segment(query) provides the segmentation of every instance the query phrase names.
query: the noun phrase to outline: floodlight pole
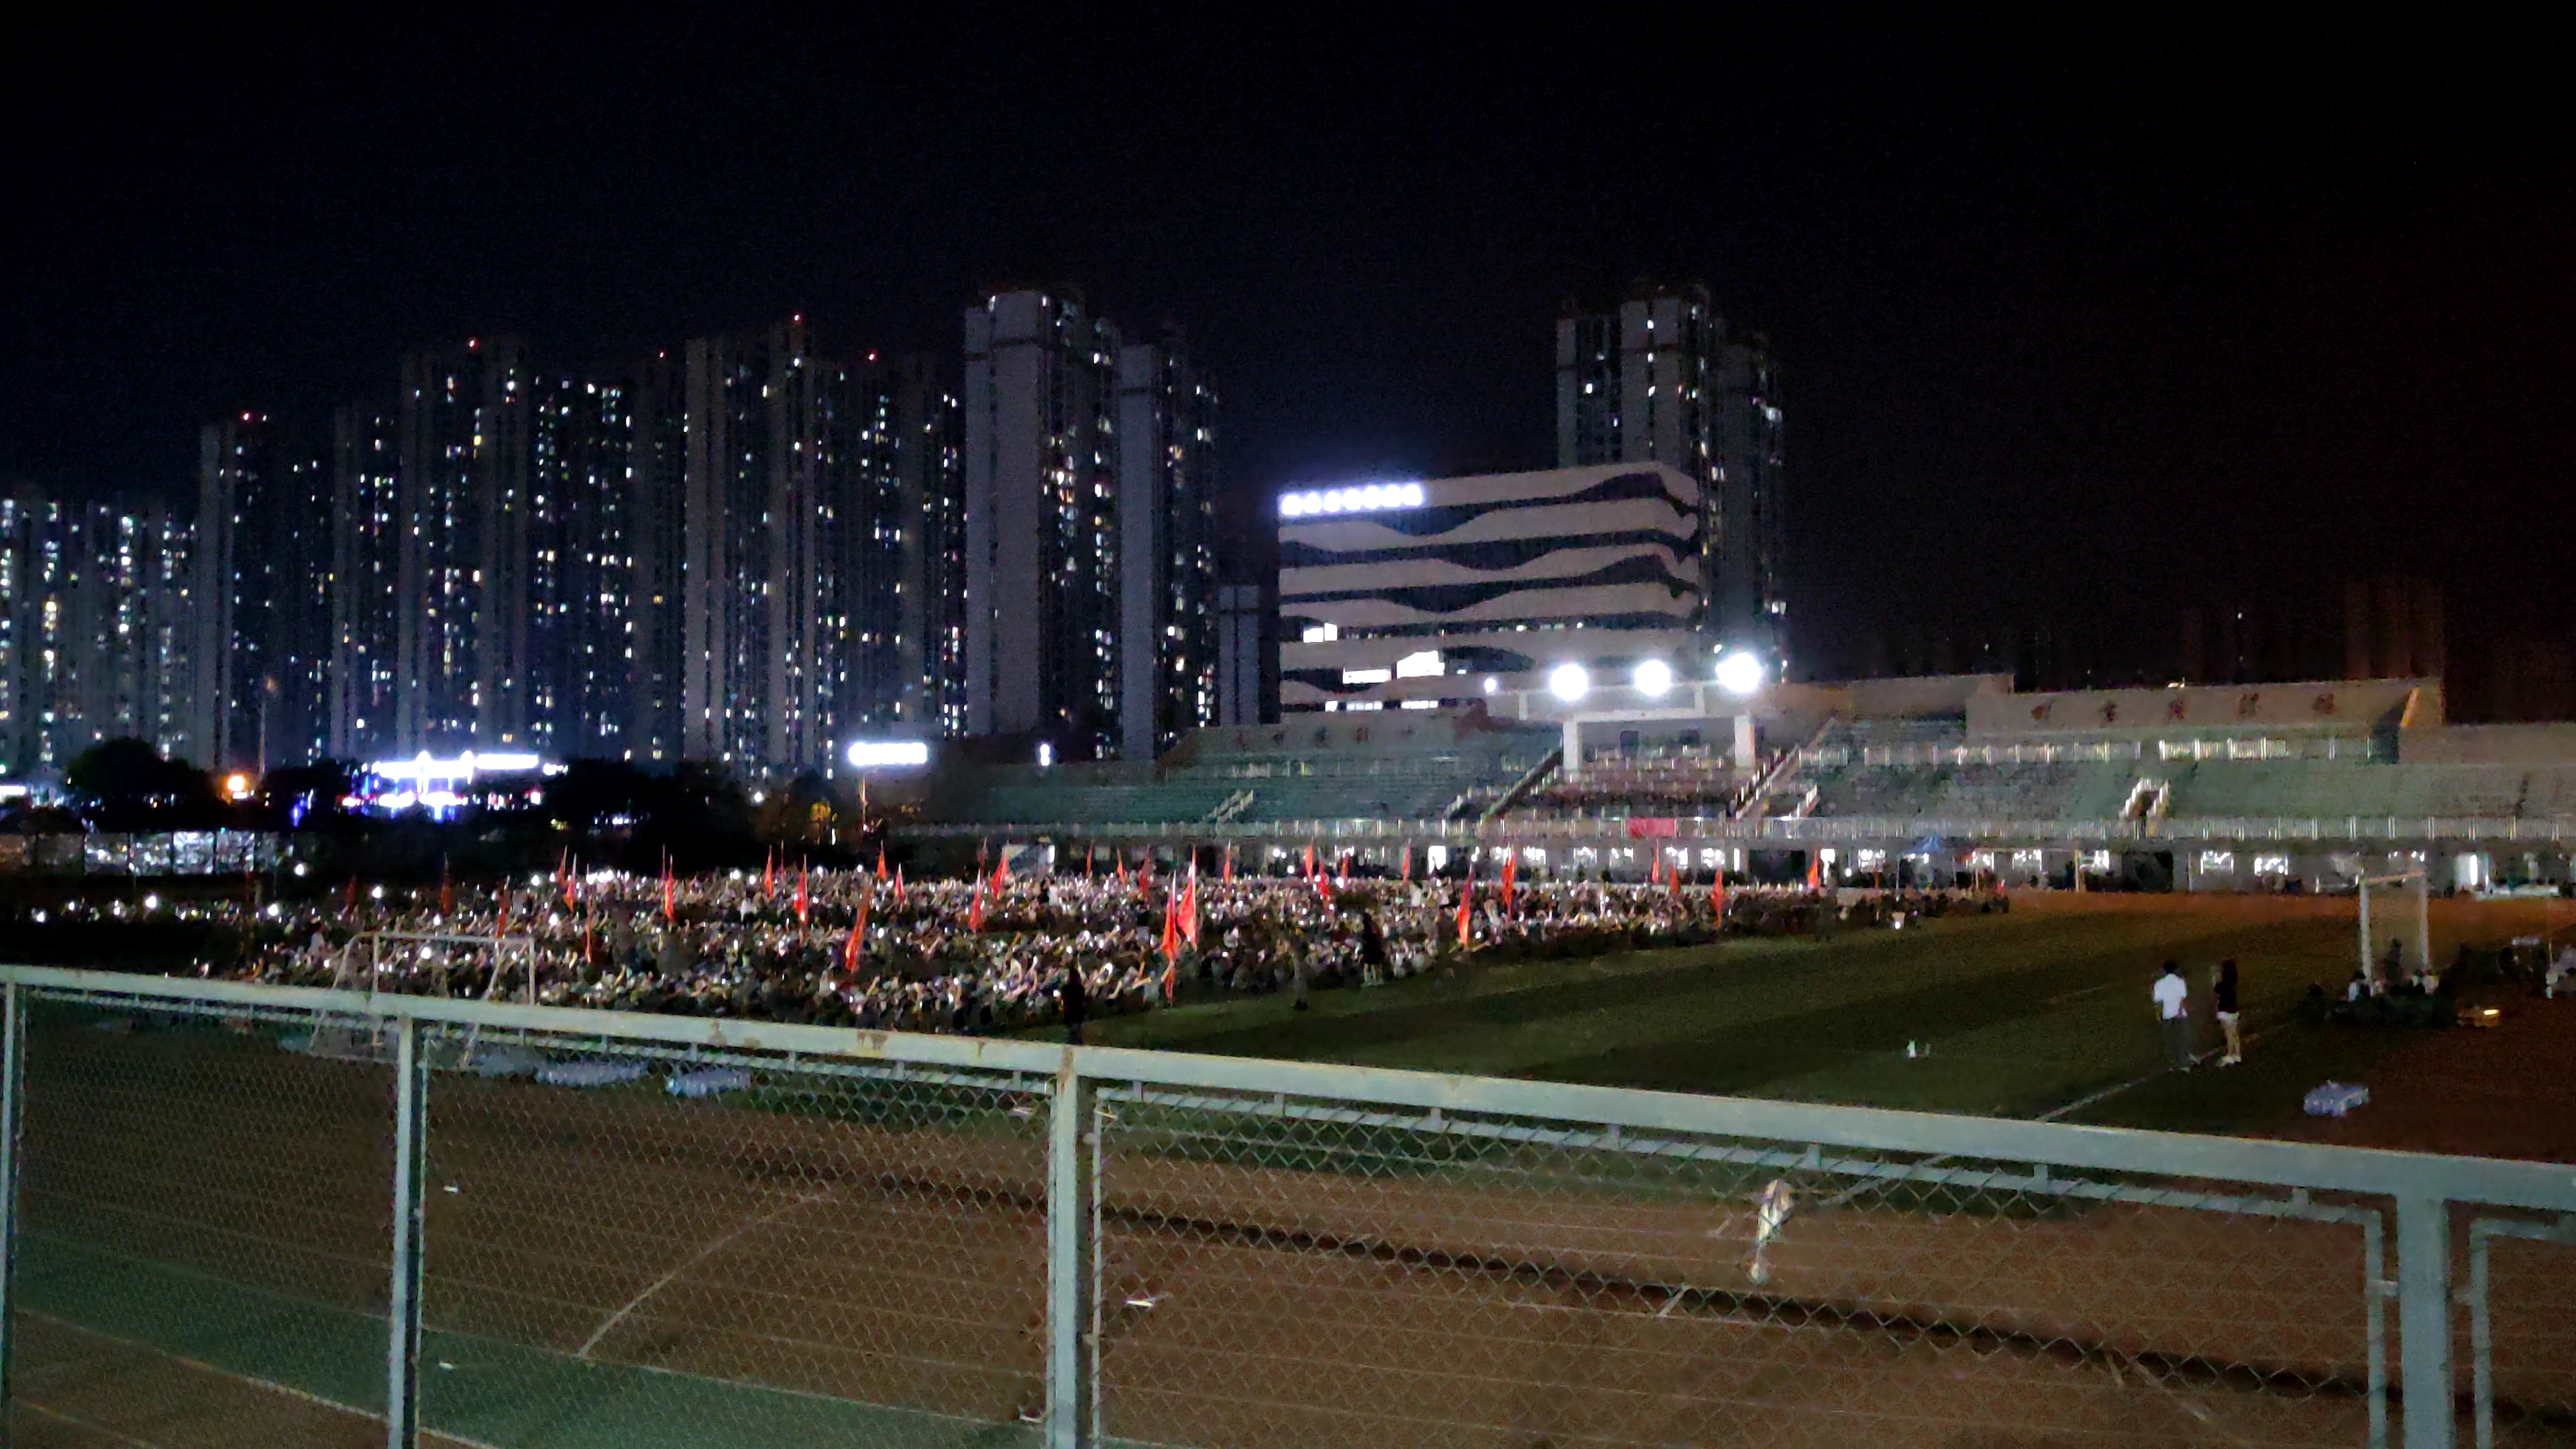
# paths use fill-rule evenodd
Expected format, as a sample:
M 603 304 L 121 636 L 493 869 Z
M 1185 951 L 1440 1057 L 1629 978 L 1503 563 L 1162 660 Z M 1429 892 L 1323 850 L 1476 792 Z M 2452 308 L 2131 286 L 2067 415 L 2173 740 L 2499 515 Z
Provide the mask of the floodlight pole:
M 2357 896 L 2359 904 L 2358 947 L 2360 970 L 2365 981 L 2374 985 L 2383 985 L 2376 976 L 2370 919 L 2369 878 L 2365 872 L 2357 877 Z

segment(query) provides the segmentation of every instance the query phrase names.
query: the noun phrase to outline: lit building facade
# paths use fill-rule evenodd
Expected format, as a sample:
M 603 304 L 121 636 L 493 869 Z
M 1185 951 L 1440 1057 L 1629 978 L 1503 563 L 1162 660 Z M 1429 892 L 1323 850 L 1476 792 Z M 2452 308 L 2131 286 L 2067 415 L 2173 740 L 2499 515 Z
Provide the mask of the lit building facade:
M 1576 663 L 1591 677 L 1626 681 L 1655 660 L 1673 681 L 1708 678 L 1715 650 L 1702 628 L 1701 488 L 1689 474 L 1663 463 L 1644 463 L 1298 490 L 1278 502 L 1280 707 L 1284 712 L 1462 704 L 1497 691 L 1541 687 L 1558 666 Z

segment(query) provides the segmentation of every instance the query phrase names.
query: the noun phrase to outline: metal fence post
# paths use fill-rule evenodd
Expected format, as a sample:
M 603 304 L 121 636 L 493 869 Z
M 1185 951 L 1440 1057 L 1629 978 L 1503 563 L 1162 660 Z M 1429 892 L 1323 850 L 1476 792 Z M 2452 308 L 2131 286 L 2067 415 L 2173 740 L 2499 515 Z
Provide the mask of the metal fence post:
M 2397 1200 L 2397 1221 L 2401 1376 L 2405 1449 L 2452 1449 L 2454 1442 L 2454 1395 L 2452 1386 L 2449 1203 L 2440 1197 L 2401 1196 Z
M 1078 1449 L 1092 1438 L 1094 1326 L 1093 1153 L 1085 1137 L 1097 1088 L 1080 1072 L 1077 1051 L 1067 1051 L 1055 1080 L 1050 1105 L 1047 1210 L 1048 1272 L 1047 1316 L 1048 1367 L 1045 1443 L 1052 1449 Z
M 12 1363 L 14 1357 L 21 1127 L 23 1104 L 25 1001 L 23 988 L 13 980 L 5 985 L 5 1002 L 0 1002 L 0 1447 L 11 1442 L 15 1403 Z
M 407 1017 L 397 1019 L 391 1262 L 388 1322 L 386 1441 L 390 1449 L 415 1449 L 419 1427 L 418 1376 L 421 1336 L 421 1239 L 426 1131 L 426 1064 L 422 1049 L 422 1023 Z

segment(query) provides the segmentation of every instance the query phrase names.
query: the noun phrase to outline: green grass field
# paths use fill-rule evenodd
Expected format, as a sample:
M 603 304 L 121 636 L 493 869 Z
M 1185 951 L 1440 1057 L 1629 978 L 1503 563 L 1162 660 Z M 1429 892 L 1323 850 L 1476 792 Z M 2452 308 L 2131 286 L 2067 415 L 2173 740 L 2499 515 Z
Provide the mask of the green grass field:
M 2302 1028 L 2288 1018 L 2311 981 L 2336 989 L 2351 972 L 2356 944 L 2349 919 L 2262 919 L 2250 912 L 2178 910 L 1966 917 L 1826 939 L 1740 939 L 1700 948 L 1504 966 L 1368 989 L 1317 993 L 1305 1014 L 1280 997 L 1226 1001 L 1100 1022 L 1091 1039 L 1109 1044 L 1966 1113 L 2038 1116 L 2121 1084 L 2137 1084 L 2065 1115 L 2074 1120 L 2204 1131 L 2245 1131 L 2296 1112 L 2300 1094 L 2327 1077 L 2355 1074 L 2406 1034 Z M 2197 998 L 2206 994 L 2209 967 L 2229 954 L 2239 959 L 2247 1032 L 2263 1034 L 2244 1067 L 2154 1077 L 2162 1062 L 2148 986 L 2162 960 L 2182 960 Z M 1908 1059 L 1908 1041 L 1924 1044 L 1929 1055 Z M 2452 948 L 2437 924 L 2436 956 Z

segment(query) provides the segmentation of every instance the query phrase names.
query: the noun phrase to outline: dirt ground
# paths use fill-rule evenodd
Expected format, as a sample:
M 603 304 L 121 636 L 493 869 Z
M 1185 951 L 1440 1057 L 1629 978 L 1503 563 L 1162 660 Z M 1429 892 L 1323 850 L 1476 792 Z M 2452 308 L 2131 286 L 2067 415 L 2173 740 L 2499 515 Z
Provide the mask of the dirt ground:
M 1102 1424 L 1117 1438 L 1197 1446 L 1705 1444 L 2354 1444 L 2364 1432 L 2365 1324 L 2359 1229 L 2174 1207 L 2057 1208 L 1963 1195 L 1905 1204 L 1868 1194 L 1825 1207 L 1831 1180 L 1810 1183 L 1760 1285 L 1747 1272 L 1750 1204 L 1649 1175 L 1546 1162 L 1359 1173 L 1278 1167 L 1219 1119 L 1189 1144 L 1111 1122 L 1102 1185 Z M 920 1410 L 955 1433 L 900 1442 L 978 1442 L 1038 1402 L 1044 1289 L 1043 1106 L 1020 1096 L 891 1087 L 854 1099 L 688 1105 L 638 1087 L 593 1093 L 440 1075 L 434 1082 L 426 1239 L 428 1323 L 456 1363 L 425 1374 L 426 1422 L 478 1444 L 778 1443 L 793 1402 L 854 1401 Z M 200 1282 L 256 1291 L 268 1305 L 202 1345 L 27 1318 L 18 1423 L 36 1443 L 163 1446 L 352 1442 L 367 1435 L 367 1340 L 384 1300 L 387 1075 L 203 1031 L 121 1035 L 50 1024 L 31 1043 L 27 1229 Z M 2548 1305 L 2576 1292 L 2563 1250 L 2516 1244 L 2520 1309 L 2497 1320 L 2509 1443 L 2565 1442 L 2554 1409 L 2576 1399 Z M 645 1430 L 607 1384 L 622 1369 L 709 1391 L 656 1402 Z M 144 1320 L 171 1304 L 109 1303 Z

